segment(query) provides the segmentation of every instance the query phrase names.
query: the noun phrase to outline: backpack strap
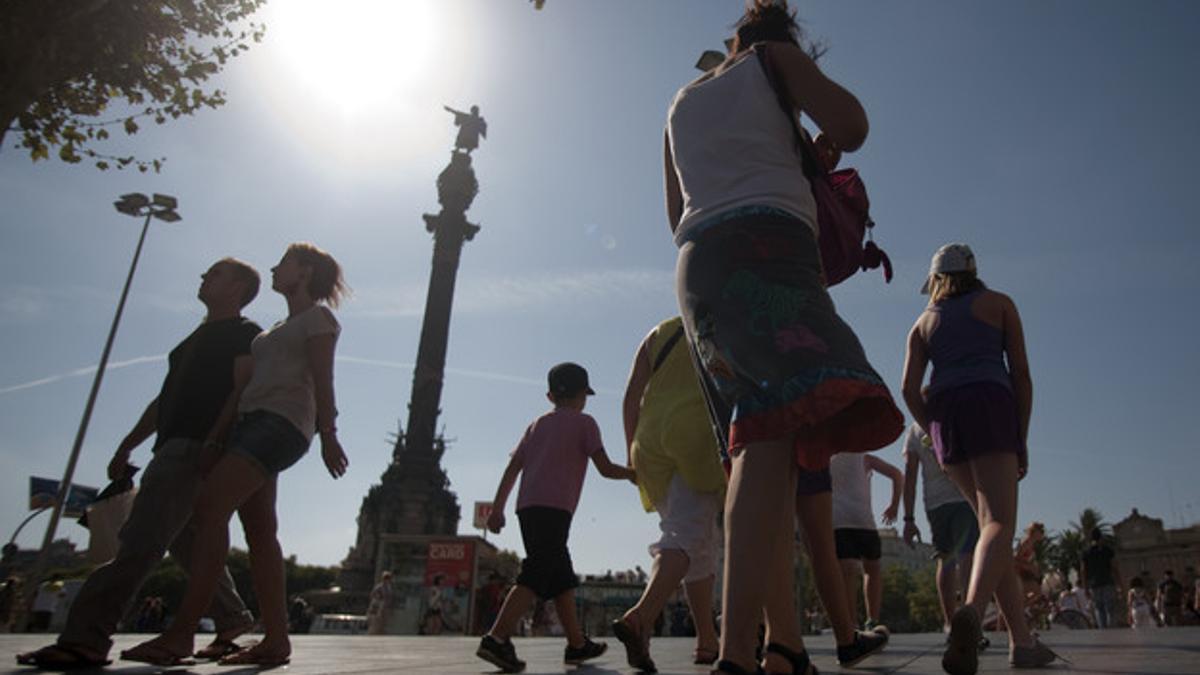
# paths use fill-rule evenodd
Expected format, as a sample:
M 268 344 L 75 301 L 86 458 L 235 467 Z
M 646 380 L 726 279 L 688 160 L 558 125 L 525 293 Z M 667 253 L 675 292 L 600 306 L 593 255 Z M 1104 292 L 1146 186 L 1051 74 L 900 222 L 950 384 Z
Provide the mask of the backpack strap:
M 684 330 L 681 325 L 668 339 L 664 345 L 660 350 L 652 366 L 652 373 L 657 371 L 662 365 L 671 351 L 684 334 Z

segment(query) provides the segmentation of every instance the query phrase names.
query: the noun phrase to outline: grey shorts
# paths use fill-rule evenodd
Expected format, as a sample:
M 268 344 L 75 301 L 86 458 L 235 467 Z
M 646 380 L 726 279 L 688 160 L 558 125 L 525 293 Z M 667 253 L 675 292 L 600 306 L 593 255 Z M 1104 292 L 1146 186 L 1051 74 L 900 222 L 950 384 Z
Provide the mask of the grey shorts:
M 260 467 L 269 475 L 278 474 L 297 462 L 307 451 L 310 441 L 287 419 L 277 414 L 263 410 L 255 410 L 242 414 L 233 429 L 227 450 L 244 457 Z
M 931 525 L 934 549 L 942 556 L 971 555 L 979 536 L 977 518 L 969 503 L 964 501 L 941 505 L 926 513 Z

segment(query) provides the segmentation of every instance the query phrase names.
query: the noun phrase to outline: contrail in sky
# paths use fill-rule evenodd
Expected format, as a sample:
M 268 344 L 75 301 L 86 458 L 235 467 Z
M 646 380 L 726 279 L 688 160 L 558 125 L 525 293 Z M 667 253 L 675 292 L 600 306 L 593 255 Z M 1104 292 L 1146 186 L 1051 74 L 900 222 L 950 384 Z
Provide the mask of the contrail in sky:
M 499 373 L 447 367 L 446 373 L 470 378 L 541 387 L 546 385 L 545 380 Z M 5 387 L 0 387 L 0 395 L 8 394 L 39 387 L 66 379 L 91 375 L 95 373 L 97 366 L 89 366 Z M 413 370 L 413 363 L 364 358 L 352 356 L 337 356 L 336 361 L 343 363 L 409 370 Z M 127 360 L 110 362 L 107 368 L 111 370 L 140 364 L 160 362 L 166 359 L 166 354 L 159 354 L 132 358 Z M 611 395 L 615 392 L 606 389 L 594 387 L 599 392 Z

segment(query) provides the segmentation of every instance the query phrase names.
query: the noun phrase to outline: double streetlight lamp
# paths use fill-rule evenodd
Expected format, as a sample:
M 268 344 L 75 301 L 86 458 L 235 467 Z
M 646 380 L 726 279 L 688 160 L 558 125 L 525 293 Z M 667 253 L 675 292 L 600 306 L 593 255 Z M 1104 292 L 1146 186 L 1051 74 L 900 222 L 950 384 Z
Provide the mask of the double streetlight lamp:
M 47 563 L 50 549 L 60 517 L 70 491 L 73 475 L 114 340 L 136 267 L 138 263 L 151 219 L 155 218 L 171 224 L 182 219 L 176 211 L 177 198 L 162 194 L 154 194 L 152 198 L 139 193 L 124 194 L 114 204 L 117 211 L 124 214 L 137 217 L 145 216 L 145 220 L 95 376 L 64 474 L 62 479 L 43 541 L 34 580 L 39 581 Z

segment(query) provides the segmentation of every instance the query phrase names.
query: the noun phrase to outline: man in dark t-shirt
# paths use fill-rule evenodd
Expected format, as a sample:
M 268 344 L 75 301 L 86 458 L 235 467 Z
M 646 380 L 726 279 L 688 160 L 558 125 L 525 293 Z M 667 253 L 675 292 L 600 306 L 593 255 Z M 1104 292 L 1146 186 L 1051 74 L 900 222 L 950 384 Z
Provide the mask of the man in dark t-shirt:
M 115 559 L 93 571 L 71 605 L 65 628 L 55 644 L 17 657 L 19 663 L 52 670 L 105 665 L 118 623 L 144 582 L 168 550 L 183 569 L 188 569 L 193 530 L 189 521 L 204 476 L 220 455 L 222 442 L 234 419 L 238 395 L 253 371 L 249 346 L 261 327 L 241 316 L 241 309 L 257 295 L 260 275 L 248 264 L 228 257 L 212 265 L 203 275 L 198 297 L 208 310 L 204 322 L 170 352 L 167 375 L 158 396 L 147 407 L 136 424 L 119 445 L 107 469 L 112 480 L 130 475 L 134 469 L 129 462 L 133 449 L 155 434 L 154 448 L 128 518 L 119 535 L 120 545 Z M 253 618 L 238 595 L 226 569 L 208 613 L 216 624 L 216 638 L 196 656 L 218 658 L 239 648 L 233 641 L 253 626 Z
M 1091 532 L 1092 545 L 1081 555 L 1081 561 L 1083 582 L 1091 598 L 1097 614 L 1097 625 L 1101 628 L 1107 628 L 1116 624 L 1117 614 L 1116 610 L 1119 593 L 1119 574 L 1115 561 L 1115 552 L 1104 543 L 1102 533 L 1098 527 Z

